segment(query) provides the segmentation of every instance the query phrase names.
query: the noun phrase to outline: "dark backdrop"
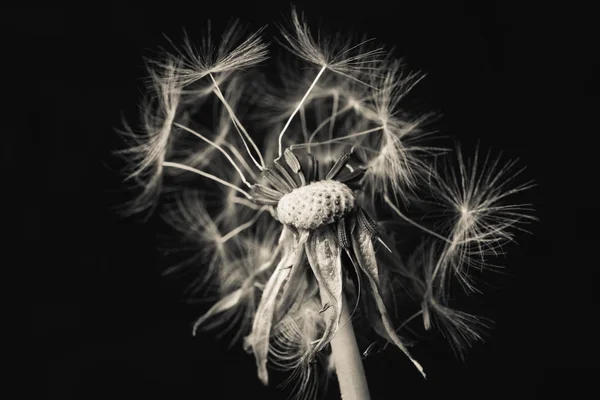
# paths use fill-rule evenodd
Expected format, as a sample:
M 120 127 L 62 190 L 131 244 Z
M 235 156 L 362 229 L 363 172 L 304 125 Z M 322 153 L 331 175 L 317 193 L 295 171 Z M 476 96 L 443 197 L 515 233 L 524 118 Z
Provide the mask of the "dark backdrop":
M 20 150 L 4 154 L 26 177 L 18 183 L 28 282 L 24 297 L 30 300 L 31 326 L 30 346 L 37 360 L 28 367 L 37 377 L 31 386 L 44 392 L 40 398 L 83 399 L 144 398 L 185 399 L 282 398 L 279 389 L 262 387 L 256 378 L 254 360 L 237 346 L 231 349 L 208 333 L 192 339 L 190 325 L 201 310 L 182 301 L 180 284 L 160 277 L 153 221 L 119 220 L 110 208 L 127 197 L 119 190 L 119 176 L 106 168 L 109 151 L 119 144 L 113 129 L 119 125 L 121 113 L 134 120 L 145 74 L 142 59 L 164 42 L 163 33 L 176 40 L 184 26 L 192 38 L 198 38 L 208 18 L 217 30 L 234 16 L 256 28 L 289 16 L 287 5 L 249 2 L 243 4 L 171 1 L 135 7 L 122 1 L 59 8 L 15 7 L 2 10 L 8 26 L 6 60 L 18 73 L 3 77 L 20 90 L 10 101 L 17 106 L 14 135 L 6 138 Z M 490 274 L 484 295 L 475 300 L 479 312 L 497 322 L 489 341 L 474 347 L 463 364 L 452 358 L 450 350 L 440 339 L 423 342 L 416 352 L 427 368 L 429 380 L 422 381 L 399 351 L 389 350 L 366 359 L 366 370 L 374 399 L 455 398 L 467 399 L 544 398 L 583 391 L 594 381 L 598 347 L 596 282 L 598 262 L 593 256 L 598 237 L 595 161 L 597 128 L 583 128 L 597 109 L 589 100 L 597 100 L 597 60 L 588 10 L 535 8 L 501 2 L 406 2 L 297 2 L 312 20 L 327 26 L 363 31 L 389 45 L 397 46 L 396 55 L 406 56 L 410 65 L 429 74 L 416 90 L 427 106 L 445 115 L 440 127 L 466 143 L 477 138 L 529 166 L 526 177 L 535 177 L 539 186 L 528 194 L 542 220 L 532 227 L 533 235 L 519 237 L 522 246 L 508 247 L 507 275 Z M 338 396 L 334 382 L 328 398 Z

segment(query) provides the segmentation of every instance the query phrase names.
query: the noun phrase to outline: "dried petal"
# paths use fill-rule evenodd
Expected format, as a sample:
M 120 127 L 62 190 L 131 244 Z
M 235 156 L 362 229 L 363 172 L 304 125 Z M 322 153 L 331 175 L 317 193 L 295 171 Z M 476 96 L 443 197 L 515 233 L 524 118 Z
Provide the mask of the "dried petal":
M 369 282 L 373 297 L 376 303 L 378 310 L 381 315 L 381 319 L 388 336 L 396 346 L 400 348 L 425 378 L 425 374 L 420 364 L 414 360 L 400 339 L 396 334 L 395 330 L 392 325 L 379 290 L 379 282 L 378 269 L 372 239 L 366 230 L 358 228 L 356 235 L 352 235 L 354 254 L 360 267 L 367 277 Z
M 245 347 L 251 347 L 256 360 L 258 371 L 258 376 L 264 385 L 268 385 L 268 373 L 266 368 L 269 345 L 270 333 L 276 306 L 277 296 L 282 286 L 289 275 L 293 265 L 300 262 L 302 259 L 301 245 L 296 244 L 291 252 L 287 252 L 279 263 L 266 285 L 256 313 L 251 334 L 245 339 Z
M 347 163 L 351 156 L 351 153 L 346 153 L 341 157 L 339 158 L 331 169 L 326 176 L 325 180 L 336 179 L 339 174 L 344 167 Z
M 252 197 L 252 201 L 259 204 L 273 205 L 277 205 L 279 201 L 284 194 L 260 184 L 255 184 L 252 188 L 250 192 Z
M 301 166 L 300 162 L 297 157 L 291 150 L 287 149 L 286 149 L 284 153 L 284 158 L 286 162 L 293 172 L 297 174 L 302 171 L 301 170 Z
M 252 333 L 246 339 L 246 345 L 250 345 L 255 356 L 258 370 L 258 376 L 264 385 L 268 385 L 268 374 L 266 368 L 267 357 L 269 345 L 269 339 L 273 316 L 276 303 L 276 297 L 278 292 L 289 273 L 289 269 L 283 268 L 285 264 L 285 258 L 280 263 L 267 283 L 256 314 L 253 326 Z
M 308 282 L 305 273 L 304 255 L 303 251 L 299 251 L 291 268 L 290 273 L 282 291 L 281 302 L 279 309 L 282 315 L 288 312 L 296 301 L 301 293 L 308 289 Z M 302 231 L 299 236 L 297 245 L 299 250 L 303 249 L 309 235 L 309 231 Z
M 321 339 L 311 354 L 311 358 L 331 341 L 336 331 L 341 318 L 342 306 L 342 280 L 341 249 L 336 241 L 335 233 L 330 229 L 325 229 L 313 233 L 306 244 L 306 251 L 308 259 L 314 274 L 319 284 L 319 288 L 322 299 L 329 298 L 329 302 L 324 307 L 330 307 L 334 310 L 328 314 L 325 331 Z

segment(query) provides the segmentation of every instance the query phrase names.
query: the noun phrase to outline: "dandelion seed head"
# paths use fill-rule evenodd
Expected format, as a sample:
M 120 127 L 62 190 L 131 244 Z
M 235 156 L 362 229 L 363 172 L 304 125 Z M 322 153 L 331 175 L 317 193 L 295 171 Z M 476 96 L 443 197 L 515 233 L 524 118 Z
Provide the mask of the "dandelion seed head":
M 254 68 L 267 60 L 267 46 L 261 41 L 262 30 L 244 37 L 236 22 L 216 45 L 208 34 L 197 48 L 187 36 L 177 50 L 150 64 L 153 95 L 141 115 L 144 131 L 139 137 L 127 130 L 132 146 L 122 153 L 129 159 L 128 178 L 142 185 L 142 193 L 129 206 L 136 212 L 163 197 L 165 219 L 200 254 L 192 264 L 198 276 L 193 283 L 193 296 L 217 295 L 217 301 L 195 322 L 193 333 L 202 328 L 232 333 L 255 358 L 258 378 L 268 385 L 270 367 L 292 372 L 297 397 L 309 399 L 316 395 L 318 377 L 332 374 L 331 342 L 346 323 L 356 324 L 360 334 L 394 344 L 424 376 L 423 368 L 408 350 L 408 341 L 397 332 L 420 315 L 424 329 L 437 328 L 447 337 L 459 355 L 471 342 L 482 339 L 478 329 L 484 320 L 453 308 L 450 301 L 450 283 L 456 280 L 471 292 L 476 290 L 468 268 L 487 266 L 489 257 L 497 255 L 524 223 L 532 221 L 530 205 L 509 204 L 510 196 L 530 188 L 531 184 L 513 185 L 515 164 L 475 153 L 473 161 L 465 161 L 459 149 L 454 164 L 445 161 L 444 149 L 426 145 L 426 126 L 433 115 L 412 115 L 405 108 L 405 98 L 425 75 L 409 71 L 404 61 L 397 59 L 370 40 L 352 40 L 342 36 L 313 36 L 306 21 L 293 9 L 289 26 L 282 28 L 282 43 L 300 62 L 276 64 L 284 70 L 276 80 Z M 428 225 L 411 216 L 425 210 L 438 221 Z M 342 305 L 354 305 L 351 321 L 342 321 Z M 415 231 L 394 228 L 397 219 Z

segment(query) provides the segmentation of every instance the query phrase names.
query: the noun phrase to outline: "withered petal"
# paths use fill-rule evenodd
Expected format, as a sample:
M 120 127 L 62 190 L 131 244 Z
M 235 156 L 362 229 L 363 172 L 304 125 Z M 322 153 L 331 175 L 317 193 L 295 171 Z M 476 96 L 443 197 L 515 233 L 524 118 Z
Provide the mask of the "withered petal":
M 336 235 L 332 229 L 327 228 L 323 230 L 315 232 L 310 236 L 305 246 L 308 260 L 312 270 L 318 282 L 323 303 L 329 303 L 332 311 L 327 314 L 326 326 L 322 337 L 311 353 L 309 358 L 312 358 L 330 342 L 336 332 L 341 318 L 343 297 L 341 252 L 341 248 L 336 241 Z M 329 301 L 324 300 L 328 297 Z M 325 298 L 323 294 L 327 295 Z
M 305 292 L 308 288 L 308 281 L 304 278 L 306 277 L 305 273 L 304 256 L 303 248 L 309 236 L 309 231 L 301 231 L 299 234 L 297 246 L 298 246 L 298 250 L 289 274 L 288 278 L 283 287 L 279 309 L 281 317 L 290 310 L 302 292 Z
M 371 290 L 373 296 L 379 312 L 381 316 L 381 320 L 387 334 L 394 344 L 403 351 L 424 377 L 426 376 L 421 365 L 415 360 L 414 360 L 405 346 L 397 335 L 392 325 L 382 298 L 380 294 L 378 270 L 372 239 L 366 229 L 358 229 L 357 234 L 352 236 L 354 253 L 360 267 L 367 277 Z
M 255 356 L 258 372 L 258 376 L 264 385 L 268 385 L 268 373 L 266 368 L 269 345 L 270 333 L 274 315 L 276 304 L 277 295 L 290 272 L 288 266 L 293 254 L 286 254 L 279 263 L 266 284 L 259 304 L 255 316 L 251 333 L 245 340 L 245 346 L 247 349 L 251 348 Z

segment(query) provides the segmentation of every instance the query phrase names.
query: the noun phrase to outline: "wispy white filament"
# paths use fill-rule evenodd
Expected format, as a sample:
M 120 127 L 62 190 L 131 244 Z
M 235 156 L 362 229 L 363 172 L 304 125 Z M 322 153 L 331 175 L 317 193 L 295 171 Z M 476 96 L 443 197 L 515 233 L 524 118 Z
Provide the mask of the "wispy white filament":
M 215 86 L 215 93 L 219 99 L 223 102 L 223 104 L 226 108 L 244 144 L 248 153 L 252 160 L 260 170 L 263 170 L 265 166 L 263 158 L 261 153 L 256 144 L 243 126 L 238 119 L 233 110 L 226 100 L 217 83 L 212 74 L 209 75 Z M 250 150 L 246 141 L 248 140 L 256 152 L 259 158 L 260 163 L 255 159 Z
M 217 149 L 224 155 L 234 168 L 237 172 L 242 180 L 248 187 L 253 187 L 247 180 L 241 170 L 233 160 L 229 154 L 220 146 L 212 141 L 208 139 L 199 133 L 189 128 L 178 123 L 174 123 L 174 125 L 198 137 Z
M 427 228 L 413 220 L 409 218 L 401 212 L 398 208 L 390 199 L 388 195 L 384 195 L 384 200 L 389 207 L 399 216 L 407 222 L 427 233 L 445 242 L 452 243 L 449 239 Z
M 262 212 L 266 210 L 266 207 L 261 207 L 251 220 L 245 223 L 240 225 L 236 228 L 230 232 L 224 235 L 220 238 L 220 243 L 222 244 L 226 242 L 233 237 L 238 234 L 242 231 L 249 228 L 254 225 L 260 216 L 261 216 Z
M 285 125 L 279 135 L 278 142 L 278 154 L 280 158 L 283 152 L 282 143 L 283 135 L 284 135 L 292 120 L 295 115 L 302 106 L 304 102 L 307 98 L 321 76 L 327 68 L 327 66 L 323 66 L 319 71 L 317 75 L 299 103 L 294 110 L 291 115 L 288 119 Z
M 298 148 L 314 146 L 327 144 L 344 141 L 351 138 L 367 135 L 371 133 L 379 131 L 383 129 L 383 127 L 376 127 L 367 130 L 350 134 L 343 136 L 338 137 L 333 139 L 320 142 L 316 142 L 299 144 L 290 146 L 293 148 Z
M 171 167 L 189 171 L 217 182 L 221 184 L 237 191 L 241 193 L 249 199 L 252 198 L 249 193 L 230 183 L 213 175 L 189 166 L 174 162 L 170 162 L 166 161 L 162 165 L 166 167 Z

